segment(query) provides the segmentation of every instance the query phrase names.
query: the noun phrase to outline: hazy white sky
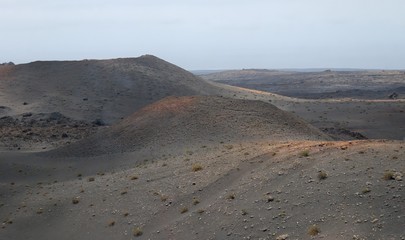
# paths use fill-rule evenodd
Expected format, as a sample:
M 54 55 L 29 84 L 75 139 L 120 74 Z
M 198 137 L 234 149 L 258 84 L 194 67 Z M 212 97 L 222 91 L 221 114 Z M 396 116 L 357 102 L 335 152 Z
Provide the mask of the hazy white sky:
M 281 68 L 341 67 L 362 68 L 384 68 L 405 69 L 405 0 L 399 0 L 214 0 L 79 0 L 0 0 L 0 62 L 11 61 L 20 63 L 38 60 L 92 59 L 124 57 L 134 57 L 145 54 L 152 54 L 188 69 Z

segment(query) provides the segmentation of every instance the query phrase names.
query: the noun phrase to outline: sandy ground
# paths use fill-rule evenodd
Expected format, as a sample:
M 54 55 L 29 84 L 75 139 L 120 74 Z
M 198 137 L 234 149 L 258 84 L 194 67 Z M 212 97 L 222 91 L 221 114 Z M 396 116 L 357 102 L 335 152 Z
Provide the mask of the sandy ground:
M 288 234 L 290 239 L 311 239 L 307 231 L 312 225 L 316 225 L 320 232 L 314 239 L 382 239 L 403 239 L 405 235 L 403 227 L 405 221 L 404 184 L 400 181 L 405 169 L 404 161 L 405 151 L 403 142 L 382 141 L 326 142 L 267 142 L 263 141 L 254 143 L 224 144 L 219 143 L 180 150 L 168 147 L 155 151 L 153 157 L 141 151 L 84 158 L 46 158 L 27 153 L 3 152 L 1 164 L 1 202 L 0 213 L 3 223 L 0 232 L 1 239 L 132 239 L 136 233 L 141 234 L 140 239 L 273 239 L 280 235 Z

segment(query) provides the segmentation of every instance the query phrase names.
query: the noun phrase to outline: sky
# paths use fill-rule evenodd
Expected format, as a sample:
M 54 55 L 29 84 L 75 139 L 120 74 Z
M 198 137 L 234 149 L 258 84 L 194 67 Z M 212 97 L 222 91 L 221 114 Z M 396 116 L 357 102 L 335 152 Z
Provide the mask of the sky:
M 260 68 L 278 69 L 283 68 L 356 68 L 405 69 L 405 0 L 399 0 L 214 0 L 79 0 L 0 0 L 0 62 L 24 63 L 39 60 L 65 60 L 102 59 L 124 57 L 137 57 L 144 54 L 152 54 L 189 70 Z

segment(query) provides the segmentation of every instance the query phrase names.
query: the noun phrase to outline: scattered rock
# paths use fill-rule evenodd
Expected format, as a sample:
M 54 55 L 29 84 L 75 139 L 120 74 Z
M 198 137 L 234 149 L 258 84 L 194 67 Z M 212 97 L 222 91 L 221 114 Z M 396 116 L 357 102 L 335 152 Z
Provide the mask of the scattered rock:
M 395 92 L 394 92 L 387 97 L 390 99 L 397 99 L 398 98 L 398 94 Z
M 276 236 L 276 240 L 287 240 L 289 236 L 288 234 L 284 234 L 280 235 L 277 237 Z

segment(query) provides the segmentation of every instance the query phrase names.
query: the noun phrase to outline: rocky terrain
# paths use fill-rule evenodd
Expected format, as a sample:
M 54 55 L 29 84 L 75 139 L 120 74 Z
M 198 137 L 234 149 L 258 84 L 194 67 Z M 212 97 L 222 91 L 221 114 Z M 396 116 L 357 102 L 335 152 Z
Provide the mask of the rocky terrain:
M 10 150 L 30 150 L 47 149 L 48 147 L 55 148 L 61 146 L 66 145 L 95 133 L 98 128 L 104 125 L 100 119 L 90 123 L 83 121 L 71 119 L 57 112 L 51 113 L 26 113 L 12 117 L 10 116 L 0 117 L 0 148 Z
M 270 92 L 292 97 L 311 99 L 331 99 L 345 98 L 362 99 L 392 99 L 405 98 L 405 71 L 381 70 L 363 70 L 343 71 L 329 70 L 312 72 L 288 71 L 257 69 L 244 69 L 242 70 L 233 70 L 204 74 L 204 72 L 198 74 L 203 78 L 211 81 L 215 81 L 236 86 Z
M 206 81 L 152 55 L 133 59 L 97 60 L 66 62 L 37 62 L 24 65 L 0 65 L 0 239 L 285 239 L 405 239 L 405 187 L 403 179 L 405 171 L 404 117 L 405 103 L 404 99 L 301 99 Z

